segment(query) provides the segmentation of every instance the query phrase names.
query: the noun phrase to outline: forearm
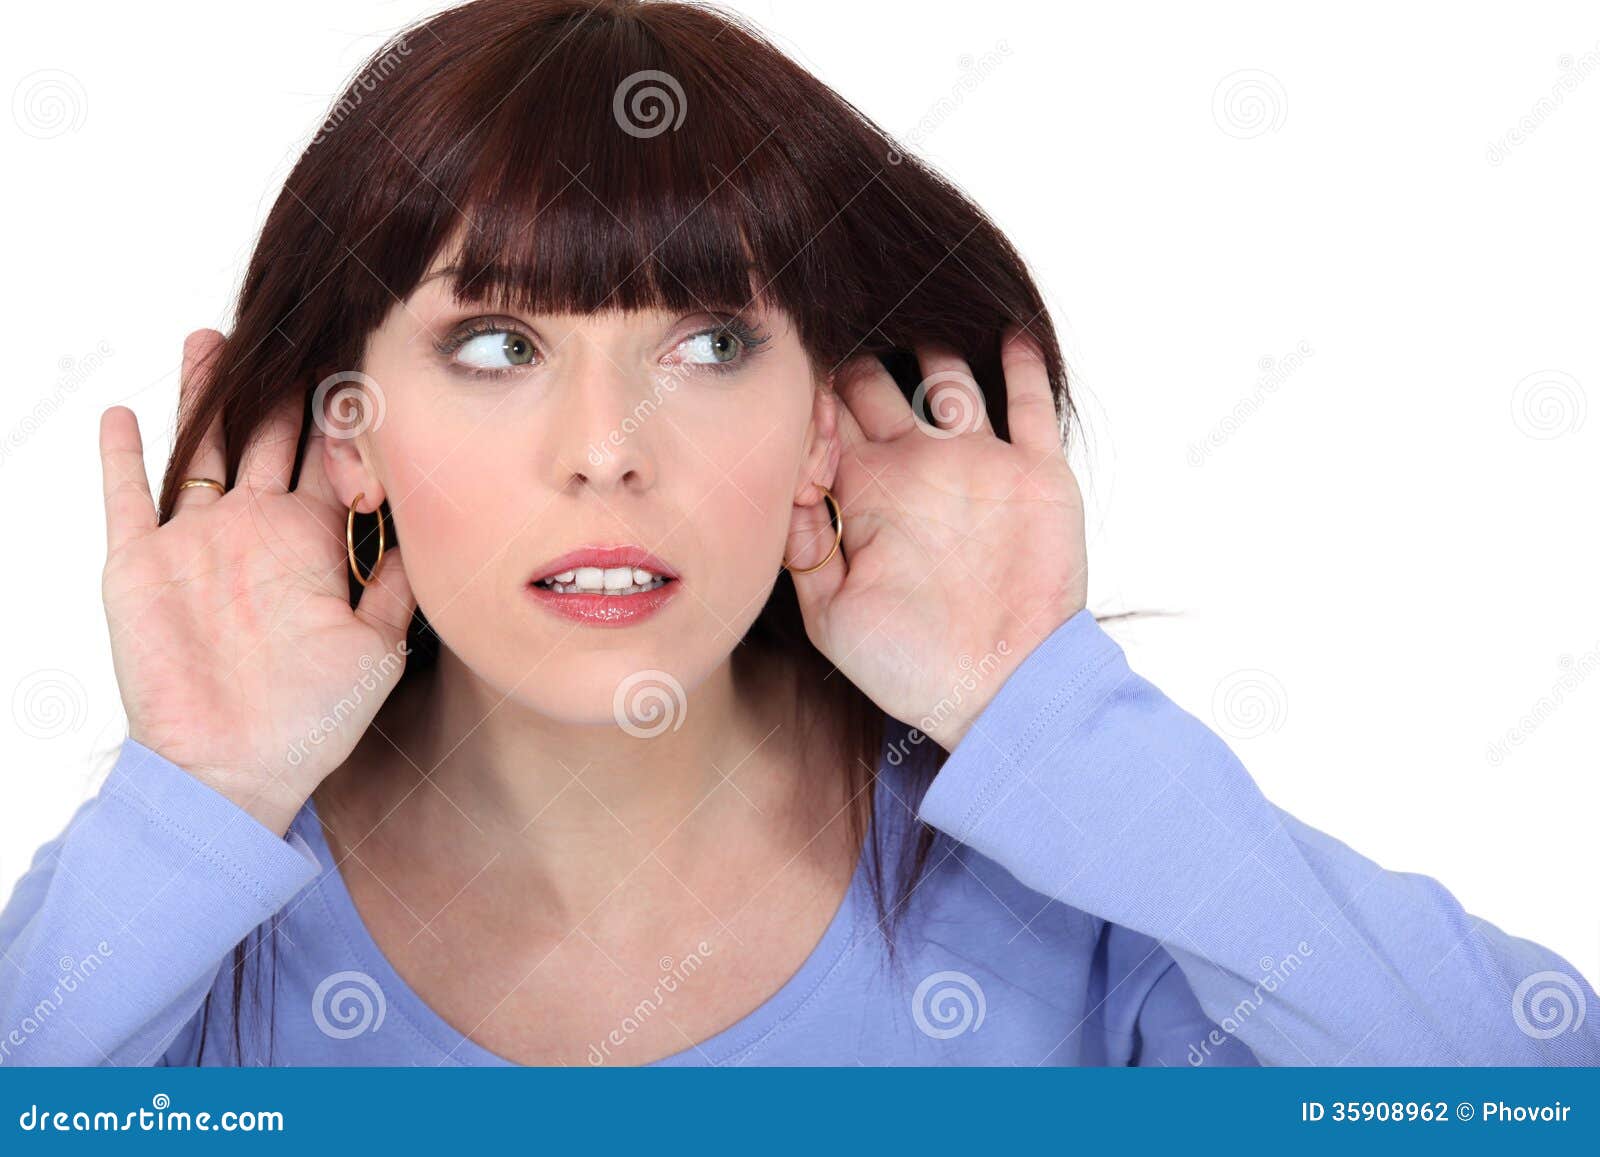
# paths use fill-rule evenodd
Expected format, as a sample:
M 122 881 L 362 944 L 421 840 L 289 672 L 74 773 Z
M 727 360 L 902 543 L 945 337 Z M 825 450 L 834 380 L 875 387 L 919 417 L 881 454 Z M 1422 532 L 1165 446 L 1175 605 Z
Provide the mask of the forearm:
M 1084 611 L 1043 642 L 997 694 L 943 767 L 920 808 L 922 818 L 1003 864 L 1029 887 L 1157 940 L 1172 954 L 1208 1017 L 1228 1024 L 1265 1064 L 1595 1063 L 1600 1057 L 1600 1025 L 1591 1019 L 1573 1031 L 1547 1037 L 1527 1031 L 1513 1011 L 1512 996 L 1522 982 L 1545 972 L 1567 977 L 1575 1000 L 1596 1001 L 1582 976 L 1557 954 L 1473 918 L 1435 880 L 1385 869 L 1268 803 L 1225 742 L 1128 667 L 1121 650 Z
M 130 739 L 98 795 L 81 806 L 61 835 L 40 850 L 0 916 L 0 1062 L 26 1065 L 153 1064 L 196 1012 L 228 951 L 316 876 L 315 858 L 263 826 L 236 805 Z

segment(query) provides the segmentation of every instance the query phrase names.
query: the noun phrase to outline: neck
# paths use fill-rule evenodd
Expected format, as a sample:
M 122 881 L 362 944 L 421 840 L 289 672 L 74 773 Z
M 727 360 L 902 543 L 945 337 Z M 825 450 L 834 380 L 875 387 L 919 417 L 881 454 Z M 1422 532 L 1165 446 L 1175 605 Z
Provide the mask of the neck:
M 324 798 L 353 821 L 342 835 L 362 855 L 361 840 L 380 823 L 422 863 L 495 862 L 495 873 L 512 872 L 527 896 L 557 918 L 582 920 L 645 868 L 645 875 L 669 874 L 693 892 L 751 862 L 802 855 L 843 799 L 817 770 L 844 766 L 838 759 L 800 760 L 792 674 L 774 667 L 757 686 L 737 686 L 727 661 L 688 695 L 680 725 L 643 739 L 614 724 L 574 724 L 528 710 L 485 684 L 452 653 L 442 648 L 435 668 L 412 677 L 393 695 L 348 762 L 317 794 L 325 818 Z

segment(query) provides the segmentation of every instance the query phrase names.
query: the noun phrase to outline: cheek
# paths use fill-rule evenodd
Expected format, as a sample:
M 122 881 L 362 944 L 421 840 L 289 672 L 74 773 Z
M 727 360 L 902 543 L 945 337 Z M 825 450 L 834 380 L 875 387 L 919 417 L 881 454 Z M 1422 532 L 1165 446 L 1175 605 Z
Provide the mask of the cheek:
M 805 416 L 791 406 L 775 407 L 768 405 L 713 422 L 697 424 L 696 448 L 679 461 L 698 463 L 695 474 L 702 492 L 690 495 L 684 509 L 705 498 L 689 520 L 700 524 L 698 535 L 718 577 L 715 584 L 736 610 L 776 580 L 785 547 L 799 467 Z
M 513 493 L 503 474 L 485 466 L 503 460 L 500 449 L 485 443 L 485 430 L 453 429 L 447 416 L 436 413 L 391 416 L 375 437 L 384 470 L 387 494 L 399 537 L 408 546 L 406 571 L 422 604 L 448 616 L 450 608 L 471 608 L 481 585 L 486 593 L 499 576 L 494 563 L 515 530 Z

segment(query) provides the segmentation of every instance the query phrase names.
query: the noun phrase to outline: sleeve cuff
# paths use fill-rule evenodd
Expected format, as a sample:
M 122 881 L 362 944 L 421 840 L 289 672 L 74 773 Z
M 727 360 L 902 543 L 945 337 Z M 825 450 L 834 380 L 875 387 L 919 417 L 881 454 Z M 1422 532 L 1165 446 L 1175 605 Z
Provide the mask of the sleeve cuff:
M 232 801 L 162 756 L 130 737 L 125 741 L 101 791 L 118 800 L 182 842 L 193 855 L 261 909 L 263 917 L 275 912 L 321 872 L 314 852 L 294 830 L 282 838 Z
M 973 723 L 938 772 L 918 808 L 918 818 L 965 843 L 988 808 L 989 801 L 1044 736 L 1058 737 L 1084 720 L 1129 671 L 1124 653 L 1085 607 L 1059 626 L 1028 654 Z

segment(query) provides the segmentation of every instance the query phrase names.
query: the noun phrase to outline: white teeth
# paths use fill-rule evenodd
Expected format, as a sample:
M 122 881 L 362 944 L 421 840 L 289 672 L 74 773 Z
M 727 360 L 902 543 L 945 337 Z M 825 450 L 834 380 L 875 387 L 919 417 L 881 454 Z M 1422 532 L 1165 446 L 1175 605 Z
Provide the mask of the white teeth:
M 668 580 L 640 567 L 580 567 L 564 571 L 540 581 L 540 585 L 560 593 L 592 592 L 619 595 L 641 593 L 664 584 Z

